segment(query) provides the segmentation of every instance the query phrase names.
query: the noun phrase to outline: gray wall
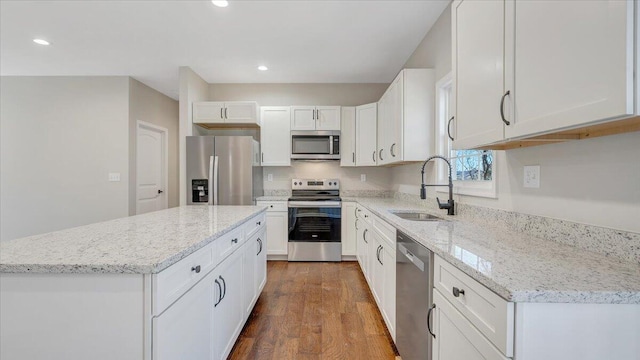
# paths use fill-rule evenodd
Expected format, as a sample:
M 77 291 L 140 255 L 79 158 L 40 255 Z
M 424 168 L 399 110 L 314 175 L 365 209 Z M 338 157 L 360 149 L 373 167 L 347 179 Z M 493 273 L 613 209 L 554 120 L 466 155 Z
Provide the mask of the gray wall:
M 127 77 L 1 77 L 0 82 L 0 185 L 0 204 L 1 239 L 5 240 L 77 226 L 120 217 L 128 216 L 129 152 L 129 106 L 128 91 L 129 81 Z M 109 172 L 118 172 L 121 176 L 121 182 L 108 182 Z
M 494 199 L 466 196 L 456 196 L 456 201 L 488 207 L 567 220 L 636 232 L 640 232 L 640 165 L 638 158 L 640 148 L 640 132 L 586 140 L 497 152 L 496 163 L 498 198 Z M 437 80 L 451 71 L 451 15 L 448 7 L 407 62 L 406 67 L 425 67 L 436 68 Z M 392 169 L 392 189 L 417 195 L 419 190 L 419 165 L 406 165 Z M 541 165 L 541 185 L 539 189 L 526 189 L 522 186 L 524 165 Z M 435 197 L 434 189 L 430 189 L 429 197 Z M 429 174 L 430 181 L 434 181 L 434 174 Z
M 129 179 L 129 214 L 133 216 L 136 212 L 136 132 L 138 120 L 166 128 L 168 132 L 168 186 L 166 190 L 168 197 L 168 207 L 174 207 L 179 205 L 179 180 L 178 157 L 178 101 L 171 98 L 149 87 L 134 79 L 130 78 L 129 83 L 129 171 L 131 175 Z

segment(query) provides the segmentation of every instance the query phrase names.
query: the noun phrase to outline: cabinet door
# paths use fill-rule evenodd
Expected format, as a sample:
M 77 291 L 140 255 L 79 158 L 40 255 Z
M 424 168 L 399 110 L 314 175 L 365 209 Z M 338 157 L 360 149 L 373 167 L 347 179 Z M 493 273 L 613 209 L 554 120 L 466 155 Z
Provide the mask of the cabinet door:
M 243 262 L 243 277 L 242 281 L 243 293 L 242 299 L 243 305 L 243 319 L 247 319 L 251 312 L 256 296 L 256 273 L 257 259 L 256 255 L 258 246 L 257 237 L 259 236 L 256 234 L 248 239 L 241 249 Z
M 267 279 L 267 237 L 266 228 L 259 231 L 258 236 L 256 240 L 257 244 L 256 243 L 257 248 L 255 253 L 256 263 L 255 269 L 256 273 L 255 277 L 256 289 L 256 299 L 259 297 L 266 283 Z
M 225 102 L 225 121 L 228 123 L 241 123 L 258 124 L 258 107 L 256 102 Z
M 385 127 L 387 135 L 384 143 L 377 157 L 385 164 L 403 161 L 402 140 L 404 125 L 403 89 L 404 85 L 404 71 L 402 71 L 390 86 L 389 103 L 389 119 Z M 392 150 L 396 156 L 391 155 Z
M 361 269 L 366 278 L 367 277 L 366 270 L 366 265 L 365 260 L 367 248 L 366 243 L 364 240 L 363 235 L 365 224 L 360 218 L 356 217 L 355 223 L 356 233 L 356 251 L 357 259 L 359 263 Z
M 226 359 L 229 354 L 244 323 L 244 309 L 242 300 L 243 292 L 243 259 L 241 251 L 236 251 L 223 262 L 220 265 L 218 270 L 212 271 L 217 274 L 216 278 L 221 285 L 222 292 L 217 301 L 214 311 L 214 326 L 215 334 L 212 338 L 215 345 L 216 359 Z
M 288 249 L 287 247 L 288 243 L 288 212 L 275 211 L 273 212 L 267 212 L 266 216 L 267 222 L 267 255 L 287 255 Z
M 380 257 L 383 263 L 384 270 L 383 303 L 383 314 L 387 324 L 388 329 L 395 342 L 396 334 L 395 330 L 396 326 L 396 267 L 395 248 L 390 247 L 388 244 L 384 244 L 383 249 L 380 253 Z
M 291 111 L 290 124 L 291 130 L 295 131 L 302 130 L 316 130 L 316 108 L 312 106 L 291 106 Z
M 373 155 L 377 148 L 377 103 L 368 104 L 356 107 L 356 146 L 357 150 L 356 162 L 357 166 L 375 166 L 376 162 Z
M 369 253 L 371 265 L 371 272 L 372 292 L 380 310 L 382 312 L 384 308 L 384 282 L 385 278 L 383 261 L 382 257 L 383 247 L 379 238 L 379 235 L 374 231 L 370 231 L 371 238 L 370 253 Z
M 371 233 L 366 224 L 361 218 L 358 222 L 358 226 L 357 235 L 358 233 L 357 251 L 359 252 L 361 259 L 361 267 L 367 281 L 370 287 L 372 287 L 371 279 L 372 280 L 370 256 L 372 244 Z
M 340 106 L 316 106 L 316 130 L 335 130 L 340 131 L 341 121 L 341 116 Z
M 381 98 L 378 103 L 377 119 L 376 130 L 376 149 L 372 154 L 368 154 L 369 158 L 377 165 L 381 165 L 384 163 L 378 159 L 378 155 L 383 149 L 383 145 L 387 142 L 388 132 L 388 124 L 390 120 L 390 115 L 389 88 Z
M 290 166 L 291 162 L 290 109 L 289 107 L 261 107 L 261 142 L 262 154 L 261 158 L 262 166 Z
M 356 255 L 356 231 L 355 227 L 356 217 L 356 203 L 352 202 L 343 202 L 342 207 L 341 232 L 342 255 Z
M 432 360 L 506 360 L 508 359 L 492 344 L 459 312 L 440 294 L 438 290 L 434 290 L 434 302 L 435 306 L 432 327 L 432 331 L 436 335 L 433 339 L 433 343 Z
M 193 102 L 193 112 L 192 116 L 193 120 L 193 123 L 224 123 L 224 102 Z
M 216 289 L 214 285 L 214 271 L 204 278 L 159 316 L 154 318 L 152 326 L 153 340 L 153 359 L 161 360 L 182 359 L 213 359 L 213 345 L 211 340 L 214 336 L 213 330 L 214 296 Z
M 340 166 L 345 167 L 352 167 L 356 166 L 356 107 L 341 107 L 341 122 L 340 145 Z
M 503 59 L 504 55 L 504 20 L 505 14 L 503 1 L 489 1 L 459 0 L 452 3 L 452 56 L 454 76 L 455 115 L 456 137 L 452 146 L 457 149 L 465 149 L 502 140 L 504 136 L 503 123 L 500 113 L 500 104 L 504 91 Z
M 523 136 L 585 124 L 599 120 L 623 117 L 633 113 L 633 1 L 595 0 L 591 1 L 537 1 L 507 2 L 507 14 L 515 13 L 515 18 L 507 16 L 506 67 L 506 77 L 509 81 L 507 89 L 511 90 L 514 102 L 512 123 L 504 128 L 506 138 Z

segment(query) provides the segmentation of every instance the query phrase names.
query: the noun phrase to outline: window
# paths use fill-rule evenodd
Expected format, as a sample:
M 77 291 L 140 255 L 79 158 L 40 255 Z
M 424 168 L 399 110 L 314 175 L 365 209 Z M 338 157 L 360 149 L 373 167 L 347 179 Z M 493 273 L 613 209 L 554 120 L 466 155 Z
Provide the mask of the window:
M 451 109 L 453 97 L 453 79 L 451 72 L 436 83 L 436 141 L 438 153 L 449 158 L 452 166 L 452 176 L 454 183 L 454 194 L 496 198 L 496 190 L 494 152 L 490 150 L 456 150 L 452 148 L 452 143 L 448 133 L 448 127 L 451 116 Z M 444 162 L 439 162 L 437 169 L 437 180 L 439 184 L 448 184 L 448 170 Z M 448 192 L 447 187 L 436 187 L 437 192 Z M 454 132 L 452 127 L 451 132 Z

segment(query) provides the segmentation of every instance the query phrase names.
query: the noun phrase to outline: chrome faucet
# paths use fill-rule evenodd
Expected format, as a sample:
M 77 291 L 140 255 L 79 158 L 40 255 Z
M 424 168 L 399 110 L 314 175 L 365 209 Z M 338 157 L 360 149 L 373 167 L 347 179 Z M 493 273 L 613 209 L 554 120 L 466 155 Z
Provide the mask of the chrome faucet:
M 447 215 L 454 215 L 454 208 L 455 206 L 453 198 L 452 166 L 449 160 L 442 156 L 437 155 L 429 157 L 423 164 L 421 172 L 422 178 L 420 193 L 420 199 L 426 199 L 426 186 L 449 186 L 449 198 L 447 203 L 441 203 L 438 198 L 436 198 L 439 208 L 448 210 Z M 440 159 L 444 160 L 447 164 L 449 168 L 449 178 L 448 185 L 439 184 L 427 185 L 424 180 L 425 168 L 426 164 L 433 159 Z

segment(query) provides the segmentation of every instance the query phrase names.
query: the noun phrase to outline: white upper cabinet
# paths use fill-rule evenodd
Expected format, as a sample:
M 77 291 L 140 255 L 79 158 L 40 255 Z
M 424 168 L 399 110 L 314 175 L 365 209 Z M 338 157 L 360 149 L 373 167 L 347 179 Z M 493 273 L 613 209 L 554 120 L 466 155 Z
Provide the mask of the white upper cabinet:
M 291 130 L 295 131 L 304 130 L 340 130 L 341 121 L 340 118 L 341 113 L 340 106 L 291 106 Z
M 251 101 L 234 101 L 232 102 L 193 102 L 193 123 L 200 124 L 250 124 L 259 125 L 258 112 L 258 103 Z
M 504 48 L 504 3 L 500 1 L 486 1 L 462 0 L 452 4 L 452 57 L 454 73 L 454 92 L 456 100 L 454 109 L 455 139 L 453 144 L 455 148 L 471 148 L 476 145 L 490 143 L 502 140 L 504 136 L 503 123 L 500 117 L 500 100 L 504 93 L 504 72 L 503 68 Z
M 513 93 L 512 101 L 511 124 L 505 127 L 505 138 L 514 138 L 633 114 L 633 44 L 634 38 L 633 1 L 599 0 L 595 1 L 528 1 L 506 1 L 506 11 L 513 16 L 507 18 L 506 26 L 507 40 L 505 44 L 506 54 L 505 72 L 507 81 L 507 89 Z
M 518 140 L 628 117 L 634 113 L 634 2 L 613 0 L 573 1 L 484 1 L 456 0 L 452 6 L 452 24 L 454 84 L 455 148 L 499 147 L 511 140 Z
M 356 117 L 355 122 L 356 138 L 356 146 L 355 157 L 357 166 L 376 166 L 376 158 L 375 154 L 377 149 L 376 145 L 377 133 L 377 103 L 373 103 L 356 107 Z
M 434 129 L 435 75 L 433 69 L 403 69 L 386 91 L 378 103 L 377 140 L 377 150 L 375 155 L 378 165 L 394 164 L 406 162 L 423 161 L 434 152 Z
M 291 158 L 290 111 L 290 107 L 261 107 L 261 145 L 262 151 L 261 158 L 262 166 L 290 166 Z
M 352 167 L 356 166 L 356 107 L 342 107 L 341 112 L 341 122 L 340 145 L 340 166 L 345 167 Z

